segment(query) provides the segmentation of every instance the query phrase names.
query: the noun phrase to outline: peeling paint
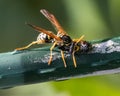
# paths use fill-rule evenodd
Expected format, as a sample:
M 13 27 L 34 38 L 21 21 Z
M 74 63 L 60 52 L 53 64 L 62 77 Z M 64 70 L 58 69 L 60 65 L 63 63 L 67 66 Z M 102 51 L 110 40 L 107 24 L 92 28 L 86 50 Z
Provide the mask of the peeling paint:
M 93 49 L 91 53 L 107 53 L 116 52 L 120 52 L 120 44 L 113 41 L 112 40 L 108 40 L 108 41 L 98 44 L 93 44 Z

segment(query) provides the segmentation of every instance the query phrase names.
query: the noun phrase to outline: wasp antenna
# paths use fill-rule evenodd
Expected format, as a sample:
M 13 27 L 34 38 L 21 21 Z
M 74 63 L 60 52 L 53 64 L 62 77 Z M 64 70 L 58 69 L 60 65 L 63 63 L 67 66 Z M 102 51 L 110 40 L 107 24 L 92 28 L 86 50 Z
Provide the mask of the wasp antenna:
M 76 41 L 75 45 L 79 42 L 84 38 L 84 35 L 83 35 Z

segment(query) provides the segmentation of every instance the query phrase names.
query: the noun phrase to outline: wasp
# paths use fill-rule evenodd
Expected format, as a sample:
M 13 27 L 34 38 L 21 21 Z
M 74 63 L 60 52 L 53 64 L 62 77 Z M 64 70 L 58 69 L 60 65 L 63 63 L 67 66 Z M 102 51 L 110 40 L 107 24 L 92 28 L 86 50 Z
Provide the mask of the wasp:
M 76 59 L 74 54 L 77 52 L 79 52 L 83 53 L 88 52 L 91 48 L 91 44 L 88 42 L 84 40 L 83 41 L 84 35 L 83 35 L 78 39 L 72 39 L 66 32 L 60 24 L 56 18 L 53 14 L 44 9 L 40 10 L 40 11 L 52 24 L 55 28 L 55 29 L 57 32 L 57 34 L 55 34 L 51 31 L 44 29 L 35 25 L 29 24 L 27 22 L 27 26 L 28 25 L 34 29 L 35 30 L 41 33 L 38 36 L 36 41 L 34 41 L 28 45 L 24 47 L 20 48 L 16 48 L 15 50 L 22 50 L 26 49 L 35 44 L 53 43 L 53 44 L 50 49 L 50 57 L 48 63 L 48 65 L 50 65 L 52 61 L 53 56 L 52 52 L 53 54 L 53 50 L 56 46 L 59 50 L 60 48 L 61 54 L 61 55 L 64 65 L 64 67 L 68 67 L 67 66 L 65 59 L 64 52 L 66 52 L 70 54 L 71 54 L 73 61 L 74 67 L 77 67 Z

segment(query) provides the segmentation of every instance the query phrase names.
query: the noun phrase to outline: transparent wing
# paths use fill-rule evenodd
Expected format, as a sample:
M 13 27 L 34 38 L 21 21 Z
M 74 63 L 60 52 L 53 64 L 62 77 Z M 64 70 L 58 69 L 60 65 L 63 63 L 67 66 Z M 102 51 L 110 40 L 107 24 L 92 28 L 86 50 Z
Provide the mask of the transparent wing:
M 67 34 L 61 26 L 55 16 L 46 10 L 44 9 L 40 10 L 40 12 L 51 22 L 57 31 L 58 32 L 57 35 L 59 34 L 62 35 L 66 35 Z
M 50 31 L 44 29 L 35 25 L 34 25 L 27 23 L 25 23 L 34 29 L 35 30 L 39 32 L 41 32 L 48 35 L 53 38 L 57 40 L 58 41 L 62 41 L 62 39 L 58 37 Z

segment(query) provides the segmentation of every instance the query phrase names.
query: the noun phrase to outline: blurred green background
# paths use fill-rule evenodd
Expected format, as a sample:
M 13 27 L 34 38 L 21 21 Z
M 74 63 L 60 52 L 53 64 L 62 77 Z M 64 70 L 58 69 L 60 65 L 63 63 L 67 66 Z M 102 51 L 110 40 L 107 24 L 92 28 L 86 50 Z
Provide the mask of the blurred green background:
M 44 8 L 48 10 L 56 16 L 59 21 L 66 31 L 70 34 L 72 38 L 79 38 L 80 36 L 84 34 L 87 41 L 88 40 L 94 40 L 108 38 L 120 35 L 120 0 L 58 0 L 5 0 L 0 0 L 0 52 L 12 51 L 14 49 L 18 47 L 24 46 L 33 41 L 36 40 L 38 33 L 33 30 L 26 25 L 25 26 L 25 22 L 27 22 L 38 25 L 44 28 L 51 30 L 55 32 L 55 31 L 53 27 L 48 21 L 39 11 L 39 10 Z M 89 77 L 77 79 L 67 80 L 68 81 L 55 82 L 36 84 L 17 87 L 9 89 L 0 90 L 0 96 L 120 96 L 120 74 L 115 74 L 113 75 L 97 76 L 93 77 Z

